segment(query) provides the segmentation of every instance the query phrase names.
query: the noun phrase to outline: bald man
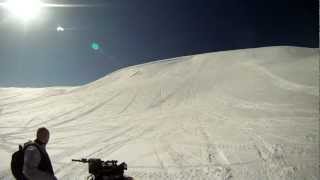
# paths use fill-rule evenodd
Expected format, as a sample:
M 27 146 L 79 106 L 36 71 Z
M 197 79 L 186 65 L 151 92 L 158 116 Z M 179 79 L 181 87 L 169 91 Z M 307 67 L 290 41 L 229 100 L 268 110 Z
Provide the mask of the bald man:
M 33 142 L 29 142 L 25 144 L 26 147 L 29 143 L 33 144 L 27 147 L 24 153 L 24 158 L 23 173 L 26 179 L 29 180 L 57 180 L 57 179 L 54 175 L 54 173 L 50 159 L 48 154 L 46 151 L 46 144 L 47 144 L 49 140 L 50 134 L 48 129 L 44 127 L 42 127 L 37 130 L 36 138 L 37 137 Z

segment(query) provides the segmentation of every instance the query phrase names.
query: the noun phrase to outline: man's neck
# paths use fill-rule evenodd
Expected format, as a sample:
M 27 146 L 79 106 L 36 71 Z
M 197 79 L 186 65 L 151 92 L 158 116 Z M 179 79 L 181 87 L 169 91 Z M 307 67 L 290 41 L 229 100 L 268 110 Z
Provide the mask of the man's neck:
M 46 144 L 42 142 L 38 139 L 37 138 L 34 142 L 40 145 L 44 145 Z

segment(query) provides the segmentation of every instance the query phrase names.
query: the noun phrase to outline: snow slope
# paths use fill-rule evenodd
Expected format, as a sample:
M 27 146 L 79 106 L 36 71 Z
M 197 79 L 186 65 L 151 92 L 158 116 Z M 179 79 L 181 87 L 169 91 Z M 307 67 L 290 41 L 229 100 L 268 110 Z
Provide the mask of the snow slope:
M 12 179 L 9 168 L 11 155 L 17 148 L 18 144 L 34 138 L 36 129 L 41 126 L 47 126 L 51 132 L 51 138 L 48 147 L 56 174 L 59 179 L 83 179 L 87 174 L 87 165 L 71 162 L 71 158 L 91 158 L 114 159 L 127 162 L 129 174 L 137 179 L 148 179 L 153 180 L 164 179 L 185 180 L 190 179 L 227 180 L 231 179 L 242 180 L 271 180 L 302 179 L 315 180 L 320 177 L 319 168 L 319 49 L 280 46 L 210 53 L 165 60 L 124 68 L 87 85 L 73 88 L 64 88 L 22 89 L 12 88 L 0 89 L 0 179 Z

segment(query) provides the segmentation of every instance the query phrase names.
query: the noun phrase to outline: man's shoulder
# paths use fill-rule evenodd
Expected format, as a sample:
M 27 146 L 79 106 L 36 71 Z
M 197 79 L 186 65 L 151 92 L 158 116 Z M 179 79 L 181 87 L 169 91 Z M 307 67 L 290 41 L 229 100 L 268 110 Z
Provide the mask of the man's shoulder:
M 23 146 L 26 147 L 26 146 L 34 143 L 33 141 L 29 140 L 26 142 L 25 142 Z
M 26 151 L 39 151 L 39 149 L 34 145 L 30 145 L 26 147 L 25 150 Z
M 25 150 L 30 151 L 39 151 L 40 150 L 40 146 L 34 142 L 33 141 L 29 141 L 24 144 L 24 150 L 27 151 Z

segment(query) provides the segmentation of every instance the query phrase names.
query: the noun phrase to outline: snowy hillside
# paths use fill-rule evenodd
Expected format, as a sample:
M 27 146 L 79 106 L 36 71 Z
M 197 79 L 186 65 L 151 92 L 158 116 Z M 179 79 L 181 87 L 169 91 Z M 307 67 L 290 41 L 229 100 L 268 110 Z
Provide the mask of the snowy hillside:
M 87 174 L 87 165 L 71 162 L 71 158 L 89 158 L 116 159 L 128 163 L 128 174 L 139 180 L 157 180 L 161 179 L 184 180 L 192 179 L 223 180 L 273 180 L 302 179 L 315 180 L 320 177 L 319 170 L 319 49 L 291 47 L 267 47 L 261 48 L 219 52 L 183 57 L 124 68 L 96 81 L 81 87 L 69 88 L 26 89 L 6 88 L 0 89 L 0 179 L 12 179 L 9 167 L 11 155 L 17 148 L 19 144 L 34 138 L 36 129 L 41 126 L 46 126 L 51 132 L 51 138 L 48 145 L 48 151 L 51 157 L 56 175 L 60 179 L 83 179 Z

